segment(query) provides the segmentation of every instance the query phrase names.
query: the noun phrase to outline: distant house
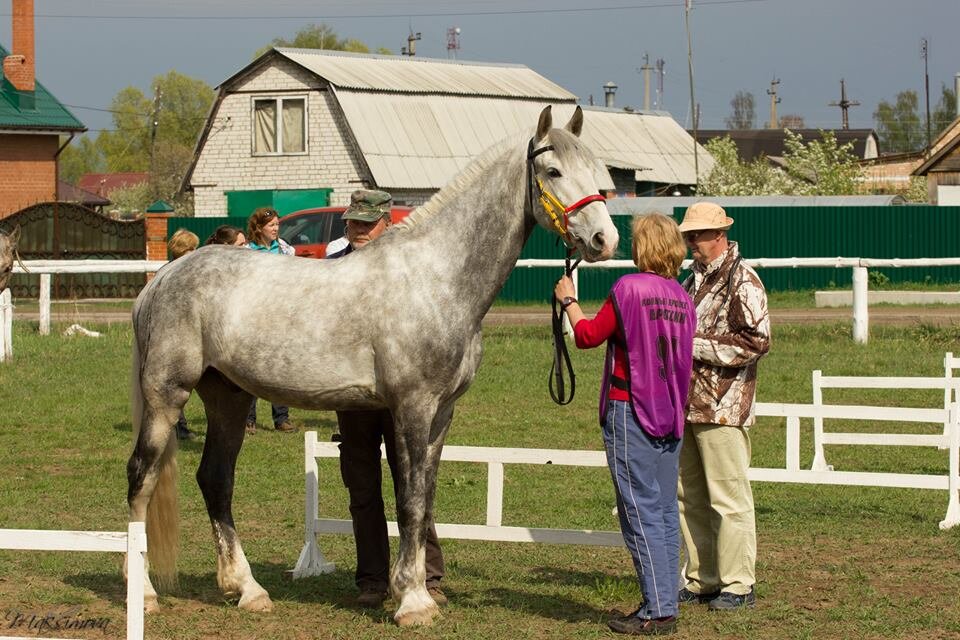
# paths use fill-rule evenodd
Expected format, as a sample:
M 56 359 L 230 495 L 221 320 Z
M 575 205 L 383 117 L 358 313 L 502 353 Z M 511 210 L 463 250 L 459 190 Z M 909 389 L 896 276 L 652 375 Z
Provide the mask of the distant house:
M 86 191 L 108 199 L 113 190 L 135 186 L 149 181 L 149 174 L 144 172 L 121 172 L 117 173 L 92 173 L 81 176 L 77 183 L 77 187 Z
M 928 201 L 934 204 L 960 206 L 960 113 L 957 118 L 941 133 L 931 146 L 930 154 L 922 164 L 914 170 L 913 175 L 927 177 Z
M 42 85 L 35 78 L 34 25 L 33 0 L 13 0 L 13 54 L 0 45 L 0 57 L 3 61 L 0 83 L 0 219 L 34 203 L 57 200 L 57 157 L 66 145 L 59 139 L 64 135 L 72 136 L 86 130 L 82 123 Z
M 98 209 L 111 204 L 111 201 L 96 194 L 62 181 L 58 181 L 57 200 L 63 202 L 73 202 L 92 209 Z
M 272 49 L 225 81 L 221 86 L 180 189 L 193 191 L 196 216 L 248 215 L 255 206 L 271 205 L 283 213 L 306 207 L 348 204 L 350 193 L 361 186 L 390 191 L 398 204 L 420 205 L 490 145 L 515 132 L 533 129 L 544 105 L 555 105 L 555 121 L 566 122 L 576 105 L 577 96 L 524 66 L 300 49 Z M 693 139 L 666 113 L 638 113 L 588 108 L 582 136 L 612 173 L 602 188 L 623 195 L 694 185 Z M 706 174 L 713 161 L 701 148 L 700 171 Z
M 736 146 L 741 160 L 750 162 L 757 158 L 766 157 L 775 164 L 781 164 L 785 153 L 786 129 L 761 129 L 731 130 L 721 129 L 719 130 L 697 130 L 697 139 L 702 145 L 715 138 L 730 137 Z M 873 129 L 834 129 L 829 131 L 834 135 L 839 146 L 853 142 L 853 154 L 859 159 L 864 160 L 878 157 L 878 136 Z M 800 135 L 804 143 L 822 140 L 822 133 L 820 129 L 797 129 L 790 132 Z

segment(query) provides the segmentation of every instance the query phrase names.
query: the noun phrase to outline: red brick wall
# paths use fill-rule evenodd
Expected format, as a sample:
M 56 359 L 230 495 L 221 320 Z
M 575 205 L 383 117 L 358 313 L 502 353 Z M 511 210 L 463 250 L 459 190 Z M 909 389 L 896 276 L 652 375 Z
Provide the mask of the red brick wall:
M 56 162 L 54 156 L 58 148 L 58 137 L 54 135 L 28 135 L 0 134 L 0 218 L 5 217 L 27 206 L 44 201 L 52 201 L 56 199 Z

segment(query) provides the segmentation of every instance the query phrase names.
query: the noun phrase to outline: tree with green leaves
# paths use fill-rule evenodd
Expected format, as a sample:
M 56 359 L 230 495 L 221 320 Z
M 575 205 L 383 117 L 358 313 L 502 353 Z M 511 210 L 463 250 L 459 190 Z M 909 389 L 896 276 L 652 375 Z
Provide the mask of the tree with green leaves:
M 732 115 L 724 120 L 728 129 L 735 130 L 751 129 L 755 128 L 755 102 L 753 94 L 747 91 L 739 90 L 731 101 Z
M 150 180 L 141 209 L 157 198 L 169 201 L 176 207 L 179 203 L 177 193 L 180 181 L 191 161 L 193 150 L 214 98 L 213 89 L 203 82 L 172 70 L 166 74 L 155 77 L 152 83 L 154 95 L 148 96 L 137 87 L 128 87 L 117 93 L 110 105 L 113 116 L 113 130 L 100 132 L 95 141 L 85 135 L 61 153 L 61 176 L 75 180 L 85 173 L 98 172 L 150 172 Z M 125 195 L 125 202 L 137 199 L 139 192 Z
M 882 100 L 873 114 L 880 145 L 880 150 L 884 153 L 896 153 L 917 151 L 923 149 L 926 143 L 925 127 L 919 113 L 919 102 L 917 92 L 908 90 L 898 93 L 894 104 Z
M 852 151 L 852 143 L 838 146 L 833 132 L 822 132 L 821 140 L 804 143 L 801 135 L 786 131 L 784 170 L 774 166 L 763 156 L 748 162 L 741 160 L 735 143 L 727 136 L 710 140 L 705 146 L 715 161 L 714 169 L 701 184 L 700 195 L 723 196 L 793 195 L 851 195 L 859 192 L 861 170 Z
M 370 53 L 370 48 L 360 40 L 349 38 L 342 38 L 337 35 L 333 28 L 324 23 L 307 25 L 299 30 L 292 39 L 280 38 L 274 38 L 271 44 L 262 47 L 255 52 L 254 58 L 258 58 L 272 48 L 284 47 L 344 51 L 356 53 Z M 378 48 L 376 52 L 381 54 L 390 55 L 390 50 L 383 48 Z
M 957 97 L 955 91 L 951 89 L 950 90 L 944 82 L 941 87 L 941 97 L 931 117 L 932 126 L 932 130 L 935 136 L 944 131 L 957 117 Z

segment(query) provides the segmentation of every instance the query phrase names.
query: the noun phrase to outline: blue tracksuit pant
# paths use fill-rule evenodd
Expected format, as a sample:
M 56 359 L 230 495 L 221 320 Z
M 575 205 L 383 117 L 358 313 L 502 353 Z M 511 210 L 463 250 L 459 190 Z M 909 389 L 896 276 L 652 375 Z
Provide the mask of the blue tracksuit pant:
M 615 490 L 622 535 L 632 557 L 645 603 L 637 615 L 642 618 L 660 618 L 678 614 L 680 528 L 677 495 L 680 440 L 651 438 L 638 424 L 629 403 L 624 401 L 610 401 L 603 430 L 607 458 Z

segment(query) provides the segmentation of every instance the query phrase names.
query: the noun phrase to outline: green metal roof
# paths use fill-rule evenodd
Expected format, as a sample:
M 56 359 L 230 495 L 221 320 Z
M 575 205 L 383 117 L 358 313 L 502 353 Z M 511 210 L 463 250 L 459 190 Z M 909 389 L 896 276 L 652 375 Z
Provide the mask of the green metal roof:
M 32 96 L 27 93 L 18 91 L 3 77 L 0 81 L 0 129 L 5 128 L 69 131 L 85 131 L 86 127 L 38 81 Z M 0 60 L 10 53 L 0 44 Z M 0 77 L 2 77 L 2 69 L 0 69 Z

